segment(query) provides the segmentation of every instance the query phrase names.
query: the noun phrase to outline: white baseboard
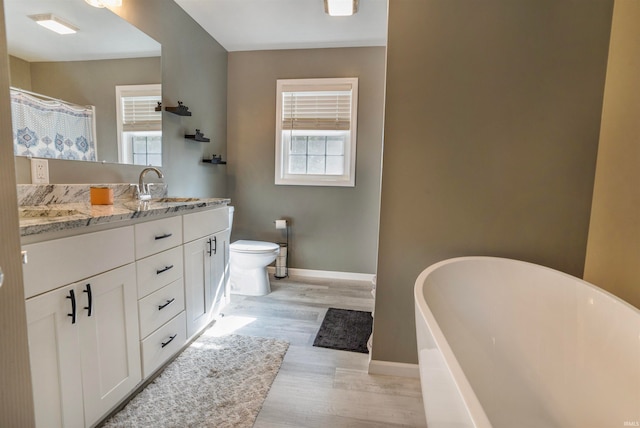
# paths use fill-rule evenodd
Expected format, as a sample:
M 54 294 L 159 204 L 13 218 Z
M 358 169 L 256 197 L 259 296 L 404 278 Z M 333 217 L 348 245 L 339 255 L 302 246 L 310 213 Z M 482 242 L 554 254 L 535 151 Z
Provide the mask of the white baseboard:
M 290 276 L 317 278 L 338 279 L 347 280 L 372 281 L 376 274 L 356 273 L 335 271 L 313 270 L 293 268 L 289 268 L 288 272 Z M 275 274 L 275 267 L 271 266 L 268 266 L 268 273 Z
M 419 368 L 418 364 L 400 363 L 376 360 L 369 360 L 368 374 L 383 375 L 396 376 L 410 378 L 419 378 Z

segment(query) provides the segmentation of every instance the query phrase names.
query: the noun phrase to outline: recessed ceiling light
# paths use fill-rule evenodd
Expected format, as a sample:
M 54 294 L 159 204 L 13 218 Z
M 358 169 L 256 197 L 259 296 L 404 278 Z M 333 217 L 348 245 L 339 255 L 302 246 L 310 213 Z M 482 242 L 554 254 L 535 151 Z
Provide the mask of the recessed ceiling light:
M 122 0 L 85 0 L 86 2 L 92 6 L 100 8 L 109 7 L 118 7 L 122 6 Z
M 325 10 L 326 13 L 332 16 L 350 16 L 358 11 L 358 0 L 324 0 Z
M 59 34 L 72 34 L 77 32 L 79 29 L 70 24 L 65 22 L 52 14 L 40 14 L 28 16 L 40 25 L 46 28 Z

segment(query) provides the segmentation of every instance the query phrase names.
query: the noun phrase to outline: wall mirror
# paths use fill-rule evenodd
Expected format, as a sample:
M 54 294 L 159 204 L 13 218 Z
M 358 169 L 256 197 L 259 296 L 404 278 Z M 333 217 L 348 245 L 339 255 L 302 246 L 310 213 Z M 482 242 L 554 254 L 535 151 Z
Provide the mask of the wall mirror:
M 139 110 L 137 118 L 123 125 L 118 115 L 124 105 L 142 108 L 145 103 L 153 108 L 161 98 L 161 47 L 159 43 L 108 9 L 92 7 L 83 0 L 4 0 L 12 93 L 12 112 L 14 127 L 14 154 L 24 156 L 160 165 L 161 158 L 161 112 L 154 113 L 142 119 Z M 67 24 L 77 31 L 73 34 L 58 34 L 38 24 L 33 17 L 42 15 Z M 33 119 L 31 110 L 41 110 L 38 100 L 49 106 L 54 106 L 47 116 Z M 95 157 L 91 153 L 90 139 L 83 136 L 84 131 L 93 136 L 95 144 Z M 95 119 L 87 119 L 90 113 L 80 109 L 87 106 L 94 111 Z M 29 124 L 38 129 L 31 129 L 24 125 L 27 115 Z M 71 123 L 59 124 L 68 117 L 72 117 Z M 55 108 L 56 99 L 71 105 L 59 104 Z M 58 129 L 53 129 L 51 123 L 57 123 Z

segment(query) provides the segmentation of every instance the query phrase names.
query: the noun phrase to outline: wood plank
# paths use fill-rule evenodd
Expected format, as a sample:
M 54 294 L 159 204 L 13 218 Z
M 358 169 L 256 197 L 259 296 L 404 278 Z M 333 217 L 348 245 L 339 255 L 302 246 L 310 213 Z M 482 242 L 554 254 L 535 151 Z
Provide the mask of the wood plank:
M 333 387 L 337 389 L 363 391 L 384 394 L 390 394 L 421 399 L 421 387 L 419 379 L 410 379 L 393 376 L 373 376 L 364 371 L 349 369 L 338 367 L 335 372 L 335 377 Z
M 313 347 L 313 341 L 329 307 L 367 311 L 373 311 L 374 304 L 370 282 L 295 277 L 279 280 L 271 279 L 271 294 L 258 297 L 232 296 L 230 305 L 224 310 L 225 315 L 210 329 L 213 334 L 225 332 L 283 339 L 291 343 L 282 365 L 255 423 L 256 428 L 285 427 L 360 427 L 385 428 L 426 426 L 419 380 L 406 378 L 367 374 L 369 356 L 365 354 Z

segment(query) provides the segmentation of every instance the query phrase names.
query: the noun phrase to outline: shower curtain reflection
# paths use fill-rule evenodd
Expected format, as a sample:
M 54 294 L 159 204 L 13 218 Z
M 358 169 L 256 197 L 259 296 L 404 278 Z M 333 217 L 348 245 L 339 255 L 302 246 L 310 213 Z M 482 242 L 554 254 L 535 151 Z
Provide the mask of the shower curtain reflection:
M 20 89 L 11 88 L 11 103 L 14 155 L 21 156 L 92 161 L 98 161 L 97 156 L 95 134 L 95 110 L 93 106 L 81 106 Z

